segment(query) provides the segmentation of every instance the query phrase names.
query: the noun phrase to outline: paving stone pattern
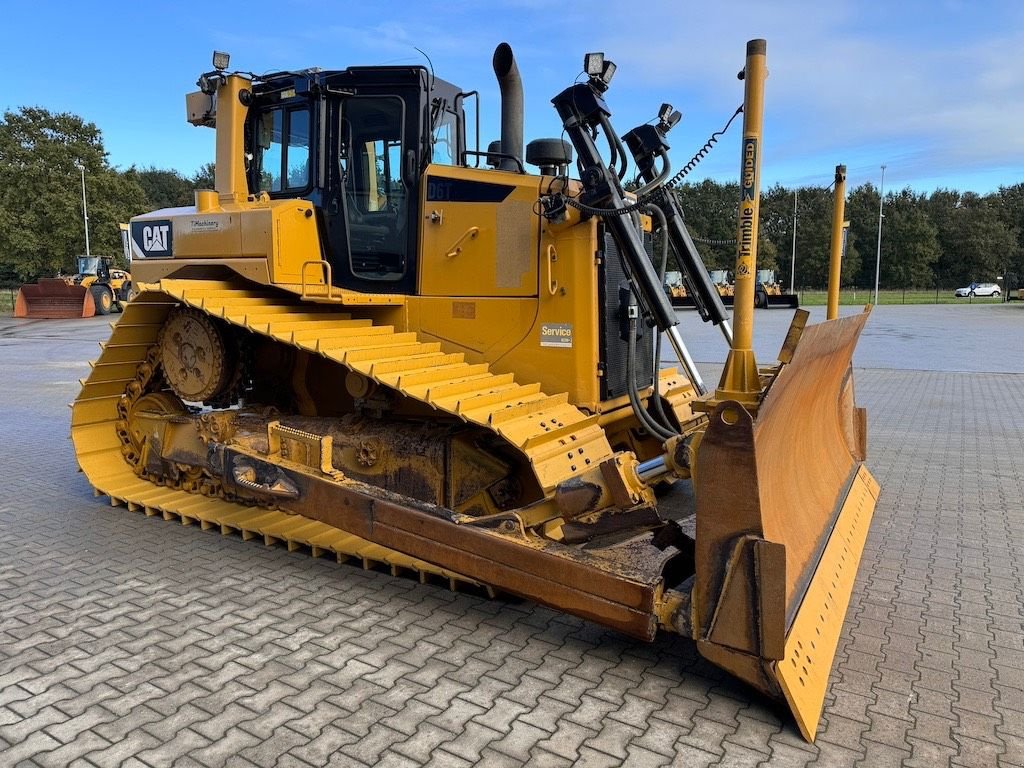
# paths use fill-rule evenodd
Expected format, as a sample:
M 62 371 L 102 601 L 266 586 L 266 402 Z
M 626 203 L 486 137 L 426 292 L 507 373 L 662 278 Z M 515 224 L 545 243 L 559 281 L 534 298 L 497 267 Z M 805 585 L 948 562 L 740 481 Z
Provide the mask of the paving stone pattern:
M 786 713 L 702 660 L 688 641 L 666 635 L 648 646 L 527 602 L 469 595 L 274 548 L 112 508 L 74 470 L 66 410 L 104 326 L 98 321 L 16 323 L 0 319 L 0 459 L 5 487 L 0 500 L 0 766 L 168 766 L 621 766 L 1018 766 L 1024 762 L 1024 375 L 859 369 L 858 397 L 871 411 L 870 465 L 883 487 L 832 672 L 831 687 L 816 745 L 805 744 Z

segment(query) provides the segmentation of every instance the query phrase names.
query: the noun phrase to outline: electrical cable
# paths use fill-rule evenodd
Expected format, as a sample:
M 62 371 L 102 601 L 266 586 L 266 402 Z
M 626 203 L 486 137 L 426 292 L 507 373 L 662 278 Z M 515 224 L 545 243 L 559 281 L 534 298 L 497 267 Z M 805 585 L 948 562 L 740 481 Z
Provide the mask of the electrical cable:
M 735 111 L 726 123 L 722 129 L 713 133 L 705 143 L 694 155 L 687 164 L 682 167 L 679 172 L 668 181 L 666 185 L 669 188 L 673 188 L 708 155 L 710 151 L 718 141 L 728 130 L 731 124 L 737 116 L 743 112 L 743 105 L 741 104 Z
M 701 238 L 691 235 L 691 239 L 695 242 L 711 246 L 731 246 L 736 245 L 736 238 L 728 239 L 715 239 Z

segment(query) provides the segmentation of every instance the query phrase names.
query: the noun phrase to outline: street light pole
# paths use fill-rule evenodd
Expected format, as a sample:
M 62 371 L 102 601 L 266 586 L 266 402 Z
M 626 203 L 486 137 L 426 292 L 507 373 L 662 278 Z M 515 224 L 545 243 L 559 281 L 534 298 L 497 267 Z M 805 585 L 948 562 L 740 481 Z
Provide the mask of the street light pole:
M 874 305 L 878 304 L 880 264 L 880 255 L 882 231 L 883 210 L 884 198 L 884 176 L 886 165 L 882 164 L 881 169 L 880 198 L 878 229 L 878 233 L 876 257 L 876 275 L 874 297 Z
M 83 205 L 83 216 L 85 231 L 85 244 L 86 256 L 90 257 L 89 231 L 87 207 L 86 187 L 85 178 L 85 166 L 81 163 L 76 163 L 76 167 L 80 170 L 81 174 L 82 195 Z
M 797 190 L 794 189 L 793 229 L 792 246 L 791 269 L 790 294 L 794 294 L 795 266 L 797 227 Z

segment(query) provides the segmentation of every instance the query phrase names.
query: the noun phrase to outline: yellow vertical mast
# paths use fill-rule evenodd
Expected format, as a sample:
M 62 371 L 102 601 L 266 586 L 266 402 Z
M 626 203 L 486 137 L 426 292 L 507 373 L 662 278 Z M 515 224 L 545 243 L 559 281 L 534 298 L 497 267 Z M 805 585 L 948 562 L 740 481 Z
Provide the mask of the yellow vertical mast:
M 761 141 L 763 125 L 764 83 L 767 75 L 766 62 L 766 41 L 761 38 L 747 42 L 745 65 L 743 75 L 745 85 L 744 98 L 744 117 L 740 185 L 741 191 L 737 240 L 733 323 L 734 339 L 715 398 L 719 400 L 732 399 L 750 406 L 756 406 L 761 389 L 759 373 L 753 349 L 753 318 L 759 214 Z
M 841 266 L 845 211 L 845 198 L 846 166 L 838 165 L 835 172 L 834 208 L 832 222 L 830 262 L 827 307 L 827 320 L 838 318 Z

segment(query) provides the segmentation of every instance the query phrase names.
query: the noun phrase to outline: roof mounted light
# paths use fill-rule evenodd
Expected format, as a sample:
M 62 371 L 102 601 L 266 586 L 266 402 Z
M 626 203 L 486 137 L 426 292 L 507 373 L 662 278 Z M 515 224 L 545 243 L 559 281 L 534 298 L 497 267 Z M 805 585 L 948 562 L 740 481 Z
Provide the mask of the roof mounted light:
M 219 71 L 223 71 L 228 68 L 230 60 L 230 56 L 228 53 L 220 51 L 214 51 L 212 61 L 214 68 Z
M 591 77 L 599 77 L 602 73 L 604 65 L 604 56 L 603 52 L 595 52 L 585 54 L 584 61 L 584 70 L 587 75 Z
M 658 114 L 658 128 L 663 134 L 668 132 L 672 128 L 681 120 L 682 116 L 681 112 L 674 110 L 671 104 L 663 103 L 660 108 Z
M 584 61 L 584 71 L 588 75 L 591 85 L 601 92 L 606 91 L 616 70 L 616 65 L 611 61 L 604 58 L 603 52 L 595 52 L 585 54 Z

